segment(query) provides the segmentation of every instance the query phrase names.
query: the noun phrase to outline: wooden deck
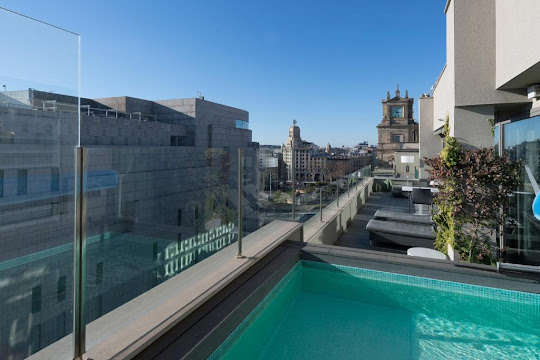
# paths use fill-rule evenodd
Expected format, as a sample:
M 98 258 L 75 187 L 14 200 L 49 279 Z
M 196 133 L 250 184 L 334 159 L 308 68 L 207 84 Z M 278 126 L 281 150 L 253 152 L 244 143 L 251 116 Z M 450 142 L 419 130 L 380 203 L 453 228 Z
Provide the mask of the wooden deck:
M 335 245 L 345 247 L 384 251 L 389 252 L 406 253 L 406 248 L 395 246 L 381 247 L 383 246 L 371 247 L 369 239 L 369 233 L 366 229 L 367 222 L 372 219 L 376 211 L 381 209 L 384 210 L 408 213 L 408 198 L 396 198 L 391 196 L 391 193 L 381 192 L 371 193 L 371 195 L 355 217 L 353 221 L 337 241 Z

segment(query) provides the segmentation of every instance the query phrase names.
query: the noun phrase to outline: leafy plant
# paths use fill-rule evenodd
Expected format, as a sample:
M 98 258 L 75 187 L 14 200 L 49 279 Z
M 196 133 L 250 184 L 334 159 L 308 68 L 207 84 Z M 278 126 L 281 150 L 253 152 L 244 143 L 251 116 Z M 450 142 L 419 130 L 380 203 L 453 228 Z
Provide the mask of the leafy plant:
M 489 126 L 490 124 L 490 129 L 492 136 L 495 136 L 495 124 L 494 119 L 490 118 L 488 119 L 487 119 Z
M 509 196 L 521 182 L 520 169 L 520 164 L 511 162 L 507 156 L 498 156 L 492 148 L 473 149 L 464 149 L 455 138 L 449 136 L 445 138 L 445 149 L 437 158 L 424 160 L 430 168 L 431 178 L 439 184 L 439 192 L 434 201 L 437 206 L 438 212 L 433 218 L 437 226 L 437 237 L 434 245 L 438 251 L 446 252 L 447 244 L 451 244 L 464 261 L 489 264 L 493 261 L 493 253 L 492 238 L 500 225 L 504 224 L 506 216 L 500 209 L 511 205 Z
M 228 198 L 230 185 L 229 180 L 230 168 L 231 166 L 229 153 L 223 149 L 214 148 L 206 150 L 204 155 L 206 162 L 209 166 L 209 170 L 206 176 L 205 181 L 207 188 L 205 195 L 205 221 L 217 219 L 226 224 L 235 221 L 237 213 L 229 204 Z
M 440 156 L 444 164 L 449 167 L 455 166 L 459 162 L 463 155 L 461 147 L 459 143 L 455 137 L 450 136 L 449 114 L 447 115 L 444 127 L 442 133 L 444 137 L 444 142 L 445 146 L 441 152 Z

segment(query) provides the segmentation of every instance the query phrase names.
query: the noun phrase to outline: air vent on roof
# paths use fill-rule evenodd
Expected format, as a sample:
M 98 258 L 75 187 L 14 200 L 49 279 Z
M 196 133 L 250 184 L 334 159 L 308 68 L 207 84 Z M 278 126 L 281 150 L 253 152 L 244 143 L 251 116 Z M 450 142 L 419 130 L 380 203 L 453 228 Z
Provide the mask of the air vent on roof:
M 540 97 L 540 84 L 536 84 L 528 87 L 528 99 L 532 99 L 534 98 L 539 99 Z

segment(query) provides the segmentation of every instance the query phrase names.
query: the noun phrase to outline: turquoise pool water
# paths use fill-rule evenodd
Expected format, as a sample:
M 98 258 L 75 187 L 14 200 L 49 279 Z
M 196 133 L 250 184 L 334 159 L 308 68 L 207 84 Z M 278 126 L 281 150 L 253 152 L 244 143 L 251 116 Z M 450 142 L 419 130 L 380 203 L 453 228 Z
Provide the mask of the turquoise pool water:
M 446 359 L 540 359 L 540 295 L 470 285 L 329 264 L 302 261 L 292 269 L 213 354 L 209 359 Z

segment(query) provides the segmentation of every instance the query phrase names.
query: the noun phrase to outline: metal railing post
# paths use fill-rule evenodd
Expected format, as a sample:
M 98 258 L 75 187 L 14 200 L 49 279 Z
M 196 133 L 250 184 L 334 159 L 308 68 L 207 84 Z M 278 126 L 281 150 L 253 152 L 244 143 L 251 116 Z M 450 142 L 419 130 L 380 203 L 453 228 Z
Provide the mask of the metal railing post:
M 296 184 L 296 151 L 294 146 L 294 142 L 293 141 L 292 152 L 292 220 L 295 221 L 296 219 L 295 212 Z
M 242 223 L 243 217 L 243 168 L 242 149 L 238 147 L 238 174 L 237 172 L 238 178 L 238 251 L 237 258 L 244 258 L 242 251 L 243 221 Z
M 75 148 L 75 165 L 74 188 L 75 211 L 74 226 L 74 269 L 73 326 L 73 341 L 72 347 L 74 359 L 81 357 L 85 353 L 86 327 L 86 315 L 85 308 L 86 298 L 85 294 L 86 286 L 86 254 L 87 220 L 87 165 L 88 149 L 79 146 Z
M 318 188 L 320 189 L 320 202 L 319 206 L 320 212 L 320 220 L 322 223 L 323 219 L 323 215 L 322 200 L 322 187 Z
M 339 207 L 339 184 L 340 183 L 336 182 L 336 191 L 337 203 L 337 207 Z

